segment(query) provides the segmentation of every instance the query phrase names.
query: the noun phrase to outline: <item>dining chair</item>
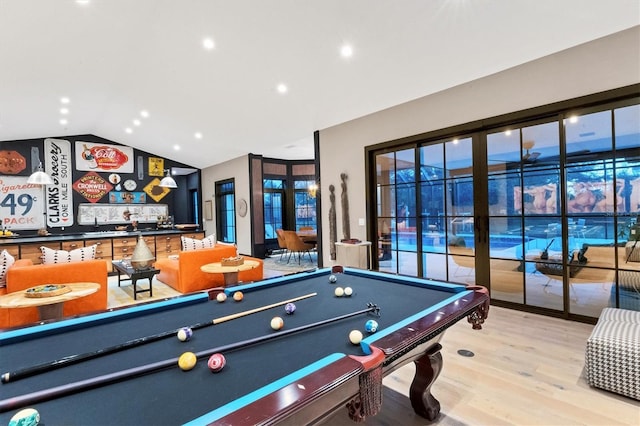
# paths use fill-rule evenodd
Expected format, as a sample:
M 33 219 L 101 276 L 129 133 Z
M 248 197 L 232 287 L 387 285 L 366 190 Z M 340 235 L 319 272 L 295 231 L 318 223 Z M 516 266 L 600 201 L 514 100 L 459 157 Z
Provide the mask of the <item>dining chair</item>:
M 301 263 L 301 259 L 305 251 L 309 256 L 310 261 L 313 261 L 310 252 L 316 245 L 305 243 L 295 231 L 283 231 L 287 248 L 289 251 L 289 256 L 287 262 L 289 262 L 292 254 L 294 254 L 294 260 L 295 258 L 295 254 L 297 254 L 299 264 Z
M 284 234 L 284 231 L 281 229 L 276 229 L 277 240 L 280 251 L 280 259 L 278 260 L 282 261 L 283 257 L 283 256 L 287 254 L 288 250 Z

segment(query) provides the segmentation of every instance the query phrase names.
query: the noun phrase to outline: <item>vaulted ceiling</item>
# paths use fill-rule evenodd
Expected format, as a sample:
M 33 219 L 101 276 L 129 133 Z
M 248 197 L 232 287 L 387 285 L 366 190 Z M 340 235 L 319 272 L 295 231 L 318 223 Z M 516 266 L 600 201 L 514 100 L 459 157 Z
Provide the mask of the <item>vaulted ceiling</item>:
M 248 153 L 286 159 L 313 158 L 313 130 L 321 129 L 464 83 L 640 24 L 640 1 L 631 0 L 201 0 L 0 0 L 0 141 L 93 134 L 202 169 Z

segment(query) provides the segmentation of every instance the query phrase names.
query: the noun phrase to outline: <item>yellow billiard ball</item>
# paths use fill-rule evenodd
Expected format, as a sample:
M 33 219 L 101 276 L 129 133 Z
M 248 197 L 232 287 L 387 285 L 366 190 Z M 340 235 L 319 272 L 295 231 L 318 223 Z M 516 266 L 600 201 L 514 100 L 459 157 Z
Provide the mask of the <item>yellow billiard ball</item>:
M 233 295 L 233 299 L 237 302 L 242 301 L 243 299 L 243 293 L 240 291 L 235 291 Z
M 197 360 L 195 353 L 191 352 L 185 352 L 179 357 L 178 362 L 179 367 L 184 371 L 187 371 L 192 369 L 195 367 Z

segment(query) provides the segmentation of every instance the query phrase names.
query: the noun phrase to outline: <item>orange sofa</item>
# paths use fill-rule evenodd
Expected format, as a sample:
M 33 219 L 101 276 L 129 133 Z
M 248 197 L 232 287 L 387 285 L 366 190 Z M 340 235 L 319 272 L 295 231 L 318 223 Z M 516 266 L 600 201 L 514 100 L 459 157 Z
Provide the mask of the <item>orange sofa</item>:
M 40 265 L 34 265 L 30 259 L 19 259 L 7 270 L 6 277 L 7 284 L 5 288 L 0 288 L 0 295 L 20 291 L 35 286 L 45 284 L 61 284 L 77 282 L 94 282 L 100 284 L 100 289 L 91 295 L 74 300 L 65 302 L 63 306 L 63 313 L 65 317 L 106 310 L 108 301 L 108 289 L 107 262 L 103 260 L 92 260 L 80 262 Z M 14 327 L 33 323 L 39 320 L 38 309 L 34 308 L 0 308 L 0 328 Z
M 200 267 L 208 263 L 219 262 L 224 258 L 236 256 L 237 250 L 235 246 L 218 244 L 214 247 L 180 252 L 178 258 L 162 259 L 156 261 L 155 268 L 161 272 L 156 276 L 158 280 L 172 287 L 179 292 L 184 294 L 203 290 L 224 285 L 223 274 L 202 272 Z M 250 282 L 263 280 L 263 260 L 245 256 L 245 259 L 259 262 L 258 267 L 245 271 L 238 272 L 238 280 L 242 282 Z

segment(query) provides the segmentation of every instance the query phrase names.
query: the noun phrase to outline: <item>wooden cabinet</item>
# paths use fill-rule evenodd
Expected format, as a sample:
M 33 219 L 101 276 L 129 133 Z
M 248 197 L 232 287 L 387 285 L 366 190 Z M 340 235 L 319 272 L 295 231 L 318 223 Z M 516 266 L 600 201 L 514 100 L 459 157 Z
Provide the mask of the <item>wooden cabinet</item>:
M 85 240 L 85 246 L 90 246 L 95 244 L 96 248 L 95 259 L 101 259 L 107 261 L 107 268 L 108 272 L 112 272 L 112 267 L 111 262 L 112 258 L 112 243 L 111 239 L 98 239 L 96 240 Z
M 194 233 L 170 235 L 160 235 L 155 237 L 156 251 L 155 255 L 157 260 L 167 258 L 172 255 L 178 255 L 181 249 L 181 238 L 182 236 L 194 239 L 204 239 L 204 232 L 192 232 Z
M 137 240 L 136 236 L 132 235 L 133 236 L 129 236 L 121 238 L 114 238 L 112 241 L 112 256 L 114 260 L 130 259 L 134 251 Z
M 43 243 L 21 244 L 20 247 L 20 259 L 30 259 L 34 265 L 38 264 L 42 264 L 42 253 L 40 249 L 41 246 L 44 246 L 54 250 L 59 250 L 61 246 L 60 247 L 60 242 Z
M 83 240 L 78 240 L 74 241 L 62 241 L 61 246 L 62 250 L 70 251 L 73 250 L 84 247 L 85 245 L 85 241 Z
M 112 241 L 112 256 L 114 260 L 125 259 L 130 259 L 135 249 L 138 239 L 134 234 L 123 238 L 114 238 Z M 142 238 L 145 243 L 153 255 L 155 256 L 156 248 L 156 240 L 154 236 L 143 236 Z

